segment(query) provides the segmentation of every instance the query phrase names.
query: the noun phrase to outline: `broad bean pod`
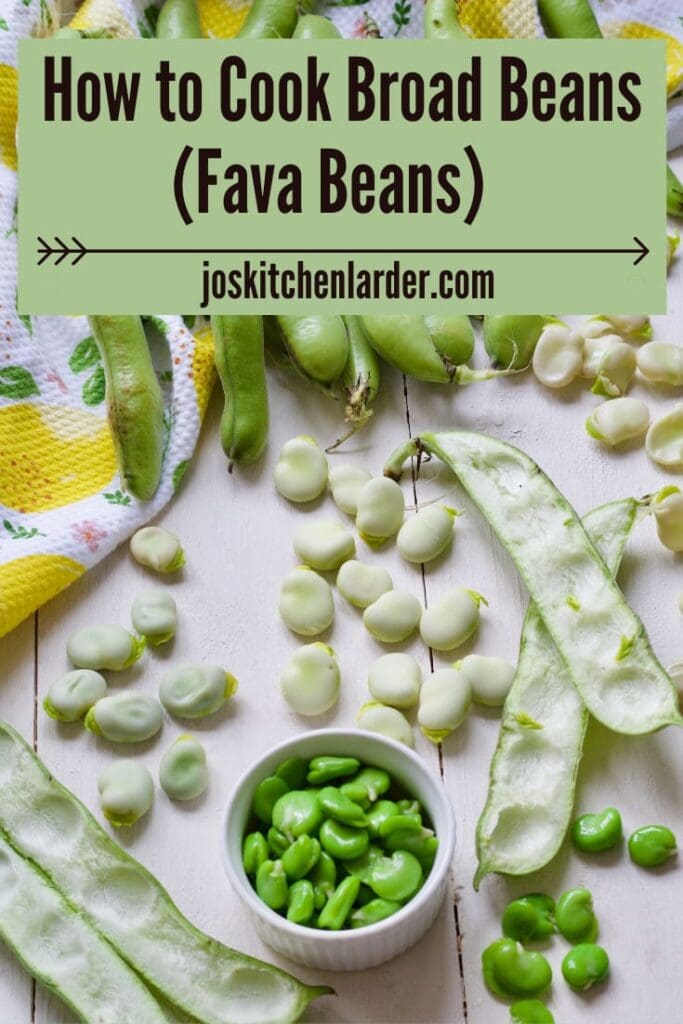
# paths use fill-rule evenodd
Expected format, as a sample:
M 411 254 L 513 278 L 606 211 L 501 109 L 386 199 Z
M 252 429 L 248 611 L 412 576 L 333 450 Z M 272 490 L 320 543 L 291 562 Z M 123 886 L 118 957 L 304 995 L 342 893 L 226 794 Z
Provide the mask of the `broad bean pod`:
M 203 38 L 198 9 L 196 0 L 165 0 L 159 11 L 155 29 L 156 39 L 180 39 Z
M 341 316 L 319 314 L 312 316 L 278 316 L 277 321 L 292 362 L 302 374 L 319 384 L 328 387 L 343 375 L 349 352 L 349 343 L 346 326 Z
M 588 0 L 538 0 L 538 6 L 539 14 L 543 28 L 547 36 L 551 38 L 587 38 L 596 39 L 603 38 L 599 25 Z
M 530 366 L 536 346 L 543 331 L 548 324 L 559 322 L 554 318 L 541 315 L 489 315 L 484 317 L 483 338 L 486 351 L 496 366 L 520 370 Z
M 469 37 L 459 22 L 457 8 L 454 0 L 427 0 L 424 10 L 424 25 L 425 39 L 468 39 Z
M 225 405 L 220 425 L 221 441 L 224 452 L 231 461 L 248 463 L 256 461 L 262 454 L 267 442 L 269 417 L 265 364 L 263 322 L 260 316 L 215 315 L 210 318 L 215 350 L 215 364 L 225 397 Z
M 237 34 L 237 38 L 268 39 L 284 39 L 291 38 L 296 28 L 300 9 L 307 9 L 308 5 L 297 0 L 255 0 L 249 10 L 240 30 Z
M 327 18 L 319 15 L 306 14 L 299 17 L 293 33 L 292 38 L 297 39 L 338 39 L 342 38 L 334 23 Z

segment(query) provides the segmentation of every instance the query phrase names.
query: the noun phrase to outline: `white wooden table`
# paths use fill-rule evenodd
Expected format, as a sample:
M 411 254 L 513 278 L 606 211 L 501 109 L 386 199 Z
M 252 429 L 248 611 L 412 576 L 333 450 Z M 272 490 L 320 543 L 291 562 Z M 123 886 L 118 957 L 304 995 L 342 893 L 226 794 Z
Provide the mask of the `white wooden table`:
M 181 622 L 174 645 L 149 653 L 128 673 L 109 675 L 113 691 L 129 685 L 154 694 L 166 663 L 199 658 L 225 664 L 240 680 L 239 692 L 226 711 L 194 726 L 210 756 L 210 790 L 190 806 L 172 805 L 159 790 L 152 812 L 133 829 L 117 831 L 117 838 L 165 884 L 183 912 L 204 929 L 241 950 L 278 962 L 308 981 L 331 981 L 339 996 L 315 1002 L 305 1019 L 329 1022 L 459 1022 L 505 1024 L 507 1008 L 489 996 L 481 980 L 480 950 L 500 933 L 498 916 L 509 898 L 538 889 L 557 895 L 569 887 L 584 883 L 593 891 L 604 944 L 613 960 L 609 985 L 582 997 L 569 991 L 558 970 L 567 945 L 558 937 L 548 951 L 556 975 L 550 1003 L 559 1024 L 618 1021 L 622 1024 L 670 1024 L 681 1019 L 680 951 L 683 940 L 683 864 L 648 873 L 631 865 L 625 850 L 591 859 L 580 857 L 566 843 L 550 868 L 525 880 L 486 879 L 477 895 L 472 888 L 475 825 L 485 797 L 489 762 L 498 731 L 499 714 L 476 708 L 462 728 L 437 749 L 419 736 L 416 749 L 442 778 L 454 805 L 458 829 L 452 892 L 429 935 L 400 959 L 367 972 L 330 977 L 280 959 L 261 944 L 223 874 L 219 854 L 219 816 L 233 782 L 249 762 L 279 740 L 312 726 L 353 725 L 356 710 L 366 698 L 366 668 L 383 651 L 363 630 L 358 614 L 337 597 L 336 621 L 326 637 L 337 651 L 344 671 L 340 704 L 321 719 L 306 721 L 290 712 L 278 692 L 278 672 L 298 643 L 277 618 L 278 583 L 294 562 L 291 533 L 308 516 L 338 514 L 329 497 L 307 512 L 289 505 L 273 492 L 272 469 L 281 443 L 297 433 L 312 433 L 325 445 L 339 434 L 341 410 L 293 377 L 276 371 L 271 383 L 272 435 L 264 466 L 228 473 L 218 439 L 219 398 L 215 394 L 194 463 L 181 492 L 158 521 L 181 534 L 187 552 L 187 568 L 168 584 L 177 600 Z M 581 514 L 612 498 L 649 493 L 674 478 L 650 464 L 640 444 L 616 454 L 588 439 L 582 424 L 596 400 L 583 383 L 558 393 L 545 390 L 530 376 L 462 389 L 406 383 L 387 369 L 371 425 L 331 458 L 358 461 L 378 473 L 386 456 L 411 433 L 457 426 L 490 432 L 519 445 L 541 464 Z M 123 751 L 75 726 L 59 725 L 45 716 L 40 704 L 51 681 L 68 668 L 64 642 L 74 627 L 101 622 L 129 623 L 130 602 L 140 588 L 157 582 L 131 560 L 125 546 L 0 642 L 0 714 L 31 740 L 50 769 L 98 815 L 96 776 Z M 466 648 L 515 660 L 526 596 L 512 564 L 454 482 L 432 464 L 424 467 L 416 489 L 419 502 L 440 496 L 467 513 L 457 523 L 453 551 L 424 573 L 402 562 L 392 546 L 376 555 L 359 543 L 359 556 L 386 565 L 397 584 L 429 600 L 456 583 L 473 587 L 489 599 L 478 637 Z M 619 737 L 592 723 L 586 742 L 575 807 L 582 812 L 613 804 L 621 809 L 626 830 L 657 821 L 671 826 L 683 843 L 683 737 L 674 729 L 639 739 Z M 683 587 L 680 560 L 657 544 L 653 522 L 646 520 L 630 542 L 621 578 L 625 592 L 645 621 L 656 650 L 666 666 L 683 657 L 683 624 L 676 600 Z M 60 1024 L 70 1018 L 63 1005 L 34 984 L 11 955 L 0 945 L 0 1023 Z M 683 317 L 683 260 L 670 277 L 670 313 L 654 320 L 657 338 L 679 342 Z M 161 736 L 133 750 L 155 775 L 161 755 L 183 726 L 167 718 Z M 631 392 L 648 400 L 654 416 L 673 404 L 675 393 L 640 383 Z M 415 640 L 406 645 L 430 671 L 430 654 Z M 407 504 L 414 502 L 409 473 L 405 483 Z

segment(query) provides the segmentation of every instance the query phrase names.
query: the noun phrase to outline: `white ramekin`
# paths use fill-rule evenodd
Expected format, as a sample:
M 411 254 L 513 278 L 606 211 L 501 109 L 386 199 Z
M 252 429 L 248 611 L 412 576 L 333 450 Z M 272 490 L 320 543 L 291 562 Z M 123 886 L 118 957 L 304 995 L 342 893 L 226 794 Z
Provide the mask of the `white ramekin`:
M 358 730 L 323 729 L 309 732 L 281 743 L 253 764 L 238 781 L 225 808 L 221 829 L 221 850 L 224 866 L 232 886 L 248 910 L 261 939 L 272 948 L 295 961 L 314 967 L 338 971 L 363 969 L 377 965 L 402 953 L 418 941 L 433 923 L 446 893 L 455 840 L 455 822 L 451 805 L 440 780 L 428 771 L 423 761 L 413 752 L 401 744 L 373 733 Z M 295 756 L 307 759 L 324 754 L 354 756 L 365 763 L 384 768 L 424 805 L 440 842 L 436 859 L 423 887 L 401 910 L 391 917 L 362 929 L 328 932 L 293 924 L 270 909 L 256 895 L 242 865 L 242 842 L 256 785 L 286 759 Z

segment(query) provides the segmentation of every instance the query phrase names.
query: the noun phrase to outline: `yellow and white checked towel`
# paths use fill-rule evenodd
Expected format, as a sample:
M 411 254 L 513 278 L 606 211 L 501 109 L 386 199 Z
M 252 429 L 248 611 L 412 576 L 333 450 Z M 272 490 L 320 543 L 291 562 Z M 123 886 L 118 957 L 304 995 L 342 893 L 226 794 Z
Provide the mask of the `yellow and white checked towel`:
M 144 504 L 122 491 L 104 406 L 104 378 L 99 355 L 84 317 L 26 317 L 16 309 L 17 154 L 15 144 L 17 101 L 17 39 L 50 34 L 56 22 L 51 0 L 0 0 L 0 637 L 43 603 L 66 587 L 154 515 L 171 498 L 193 454 L 213 379 L 212 346 L 208 330 L 192 337 L 178 316 L 153 317 L 158 343 L 154 346 L 155 364 L 166 393 L 166 449 L 162 483 L 153 501 Z M 668 45 L 670 97 L 683 86 L 683 0 L 594 0 L 594 8 L 606 35 L 629 38 L 665 37 Z M 422 0 L 335 0 L 320 7 L 347 37 L 415 38 L 422 35 Z M 459 0 L 461 22 L 473 37 L 540 37 L 535 0 Z M 152 37 L 156 9 L 151 0 L 86 0 L 71 23 L 75 28 L 112 29 L 121 37 Z M 236 34 L 248 10 L 248 0 L 197 0 L 205 36 L 225 39 Z M 683 101 L 673 101 L 670 128 L 671 146 L 683 143 Z

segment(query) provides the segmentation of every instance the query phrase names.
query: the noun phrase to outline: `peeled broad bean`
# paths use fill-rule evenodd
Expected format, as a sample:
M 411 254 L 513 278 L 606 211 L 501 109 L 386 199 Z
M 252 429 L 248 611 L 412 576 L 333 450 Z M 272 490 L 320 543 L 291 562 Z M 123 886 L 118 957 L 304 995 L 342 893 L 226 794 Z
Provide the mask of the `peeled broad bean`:
M 379 857 L 371 861 L 366 882 L 378 896 L 384 899 L 395 901 L 403 901 L 414 895 L 421 885 L 423 878 L 422 866 L 414 855 L 404 850 L 398 850 L 389 857 Z
M 170 531 L 159 527 L 143 527 L 134 534 L 130 541 L 130 550 L 133 557 L 139 564 L 161 573 L 169 573 L 180 569 L 185 563 L 185 557 L 179 537 Z
M 340 669 L 335 653 L 331 647 L 321 643 L 313 643 L 302 647 L 294 654 L 283 670 L 280 683 L 283 696 L 291 708 L 296 712 L 303 715 L 319 715 L 328 710 L 338 700 L 340 685 Z
M 502 930 L 504 935 L 519 942 L 535 941 L 546 939 L 555 932 L 554 916 L 555 904 L 553 899 L 542 893 L 533 893 L 510 902 L 503 913 L 502 920 Z
M 384 655 L 375 661 L 371 666 L 368 673 L 368 688 L 375 701 L 401 709 L 409 708 L 417 704 L 422 678 L 420 667 L 416 660 L 409 654 L 396 652 Z
M 144 591 L 134 599 L 131 611 L 131 618 L 134 629 L 149 643 L 155 646 L 162 644 L 170 640 L 175 634 L 177 623 L 177 612 L 176 603 L 169 592 L 159 589 Z
M 539 382 L 550 388 L 560 388 L 568 385 L 580 375 L 582 369 L 583 351 L 583 340 L 580 334 L 571 330 L 565 324 L 551 324 L 544 329 L 539 339 L 532 358 L 532 369 Z
M 321 755 L 312 759 L 309 764 L 306 779 L 310 786 L 324 786 L 329 782 L 354 775 L 360 767 L 360 763 L 357 758 L 326 755 Z
M 130 692 L 122 692 L 101 699 L 87 712 L 84 723 L 86 729 L 113 742 L 125 743 L 134 742 L 141 742 L 152 737 L 160 730 L 162 723 L 162 712 L 160 704 L 153 698 L 145 694 Z
M 663 342 L 649 342 L 641 347 L 636 354 L 637 366 L 642 375 L 649 381 L 677 386 L 683 385 L 683 347 Z
M 315 910 L 315 896 L 313 884 L 308 879 L 300 879 L 292 884 L 289 888 L 287 910 L 287 918 L 290 922 L 301 925 L 307 925 L 313 917 Z
M 397 548 L 403 558 L 412 563 L 427 563 L 445 551 L 453 537 L 455 518 L 457 514 L 454 509 L 440 505 L 432 505 L 421 509 L 405 521 L 399 531 L 397 538 Z
M 388 773 L 382 769 L 371 767 L 364 767 L 355 777 L 340 787 L 342 792 L 352 800 L 362 804 L 364 800 L 373 803 L 382 795 L 388 791 L 391 785 L 391 779 Z
M 399 531 L 403 522 L 405 504 L 402 490 L 396 482 L 386 477 L 380 477 L 372 479 L 362 487 L 358 496 L 357 504 L 356 525 L 362 539 L 369 544 L 381 544 Z
M 98 671 L 104 669 L 120 671 L 128 668 L 140 658 L 145 648 L 145 641 L 134 636 L 122 627 L 114 625 L 84 627 L 76 631 L 68 638 L 66 648 L 68 657 L 74 666 Z
M 620 397 L 604 403 L 596 407 L 586 421 L 585 428 L 589 435 L 595 439 L 611 446 L 616 446 L 626 441 L 641 437 L 648 430 L 649 410 L 643 401 L 629 397 Z
M 622 337 L 632 340 L 646 340 L 650 338 L 652 333 L 652 329 L 649 316 L 624 315 L 602 314 L 597 320 L 604 323 Z
M 555 920 L 559 931 L 569 942 L 591 942 L 597 937 L 598 929 L 598 922 L 593 910 L 592 894 L 585 888 L 577 888 L 564 892 L 558 900 L 555 909 Z
M 613 807 L 609 807 L 597 814 L 588 813 L 577 818 L 572 827 L 572 839 L 575 846 L 582 851 L 590 853 L 602 852 L 613 848 L 620 840 L 622 836 L 622 821 L 618 810 Z
M 630 346 L 620 340 L 606 352 L 599 363 L 597 377 L 592 389 L 594 394 L 612 398 L 622 396 L 628 389 L 636 372 L 636 354 Z
M 317 925 L 320 929 L 337 930 L 342 929 L 357 897 L 360 887 L 360 881 L 352 876 L 347 876 L 339 885 L 329 897 L 318 918 Z
M 487 603 L 480 594 L 465 588 L 459 588 L 440 597 L 423 612 L 420 621 L 420 633 L 423 640 L 428 646 L 437 651 L 448 651 L 459 647 L 475 633 L 479 625 L 479 608 L 482 603 Z
M 358 498 L 362 489 L 372 478 L 371 472 L 361 467 L 351 464 L 342 464 L 332 468 L 329 473 L 329 485 L 332 497 L 335 503 L 340 510 L 349 515 L 356 516 L 358 507 Z
M 344 598 L 355 607 L 365 609 L 385 593 L 393 589 L 393 582 L 389 573 L 381 567 L 366 564 L 356 560 L 351 559 L 343 563 L 339 570 L 336 581 L 337 587 Z
M 305 834 L 298 837 L 282 854 L 282 864 L 289 881 L 296 881 L 308 875 L 318 861 L 321 850 L 319 841 L 313 837 Z
M 350 925 L 352 929 L 364 927 L 378 922 L 396 913 L 404 905 L 399 901 L 393 901 L 376 897 L 353 911 L 350 916 Z
M 259 867 L 256 877 L 256 891 L 261 900 L 273 910 L 282 910 L 287 906 L 289 891 L 287 880 L 281 860 L 267 860 Z
M 173 800 L 191 800 L 202 794 L 208 786 L 208 770 L 205 750 L 199 741 L 190 735 L 180 735 L 162 756 L 159 769 L 159 781 L 164 792 Z
M 62 676 L 51 685 L 43 702 L 43 708 L 51 718 L 66 722 L 75 722 L 81 719 L 96 702 L 106 696 L 107 685 L 103 677 L 97 672 L 87 669 L 77 669 Z
M 602 947 L 592 943 L 583 943 L 575 946 L 567 953 L 562 962 L 562 973 L 565 980 L 571 987 L 580 991 L 586 991 L 594 984 L 602 982 L 609 975 L 610 965 L 608 955 Z
M 403 591 L 391 590 L 381 596 L 365 609 L 363 616 L 364 626 L 376 639 L 386 643 L 398 643 L 408 638 L 417 627 L 423 613 L 422 605 L 414 595 Z
M 304 503 L 314 500 L 324 492 L 328 479 L 328 466 L 326 457 L 313 438 L 306 436 L 300 436 L 287 441 L 281 450 L 274 472 L 274 481 L 277 491 L 288 500 L 295 503 Z
M 583 346 L 581 377 L 594 379 L 598 376 L 600 365 L 608 353 L 616 346 L 622 343 L 619 334 L 599 334 L 595 336 L 591 332 L 585 338 Z
M 426 678 L 421 689 L 417 720 L 424 735 L 433 742 L 439 743 L 454 730 L 460 726 L 465 719 L 469 710 L 471 701 L 471 686 L 465 674 L 454 667 L 439 669 Z
M 348 825 L 331 818 L 326 818 L 320 828 L 320 843 L 323 849 L 332 857 L 338 860 L 352 860 L 361 856 L 367 851 L 369 843 L 369 836 L 366 829 Z
M 368 826 L 368 820 L 361 806 L 352 800 L 335 787 L 325 786 L 318 794 L 319 801 L 324 813 L 329 817 L 344 824 L 362 828 Z
M 554 1024 L 554 1018 L 551 1012 L 540 1000 L 533 999 L 519 1001 L 510 1006 L 510 1024 Z
M 151 808 L 154 797 L 154 786 L 151 774 L 146 768 L 131 760 L 120 760 L 107 767 L 100 775 L 98 781 L 101 808 L 106 819 L 116 827 L 129 827 L 139 820 Z
M 508 938 L 501 938 L 490 944 L 482 953 L 482 966 L 485 983 L 492 993 L 502 998 L 508 998 L 512 996 L 536 996 L 548 988 L 552 980 L 552 971 L 549 963 L 541 953 L 526 951 L 520 943 Z
M 252 809 L 257 818 L 265 825 L 269 825 L 272 820 L 273 809 L 279 798 L 289 791 L 289 787 L 286 781 L 278 775 L 265 777 L 256 787 L 252 801 Z
M 395 708 L 374 701 L 366 703 L 362 706 L 356 718 L 356 722 L 359 728 L 387 736 L 410 747 L 414 746 L 412 727 L 403 714 Z
M 242 848 L 242 861 L 246 875 L 255 876 L 259 868 L 268 858 L 268 845 L 266 839 L 262 833 L 257 831 L 246 835 L 244 838 Z
M 670 468 L 683 468 L 683 403 L 678 403 L 671 411 L 652 423 L 647 432 L 645 443 L 646 450 L 650 458 L 655 462 Z
M 323 571 L 337 569 L 348 559 L 352 558 L 355 553 L 355 541 L 352 534 L 338 520 L 322 518 L 305 523 L 296 530 L 293 540 L 294 549 L 298 557 L 311 568 Z
M 219 666 L 207 665 L 182 665 L 169 670 L 162 679 L 159 688 L 159 698 L 164 707 L 169 713 L 181 718 L 190 719 L 202 718 L 215 712 L 236 692 L 238 684 L 236 678 Z
M 286 575 L 282 583 L 278 607 L 280 615 L 286 625 L 295 633 L 305 636 L 315 636 L 327 629 L 332 623 L 334 616 L 334 604 L 331 589 L 328 582 L 307 566 L 299 566 Z
M 318 830 L 323 821 L 323 812 L 317 794 L 309 790 L 293 790 L 282 795 L 275 803 L 272 813 L 272 820 L 274 828 L 284 835 L 291 845 L 301 835 L 308 835 Z
M 472 698 L 476 702 L 485 706 L 499 707 L 503 705 L 512 685 L 516 672 L 516 667 L 501 658 L 470 654 L 456 664 L 456 668 L 465 676 L 470 685 Z
M 307 762 L 303 758 L 293 757 L 285 760 L 276 768 L 275 775 L 285 782 L 290 789 L 299 789 L 304 787 L 306 780 L 308 768 Z
M 628 841 L 629 854 L 633 862 L 640 866 L 649 868 L 658 866 L 664 863 L 677 852 L 677 845 L 675 836 L 672 831 L 665 826 L 658 825 L 642 826 L 632 833 Z
M 683 551 L 683 493 L 677 486 L 669 486 L 661 490 L 653 499 L 651 503 L 651 509 L 654 515 L 658 537 L 661 543 L 670 550 L 677 552 Z

